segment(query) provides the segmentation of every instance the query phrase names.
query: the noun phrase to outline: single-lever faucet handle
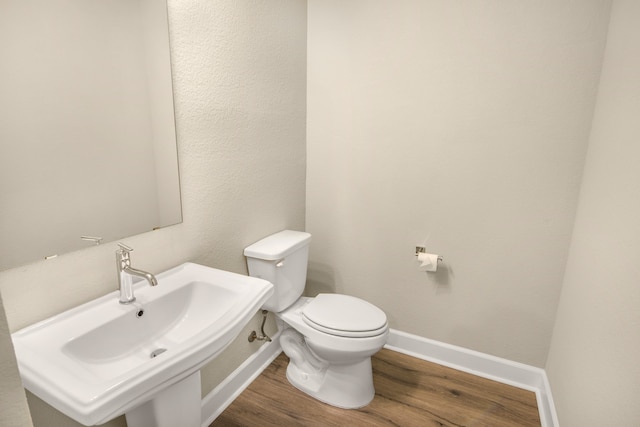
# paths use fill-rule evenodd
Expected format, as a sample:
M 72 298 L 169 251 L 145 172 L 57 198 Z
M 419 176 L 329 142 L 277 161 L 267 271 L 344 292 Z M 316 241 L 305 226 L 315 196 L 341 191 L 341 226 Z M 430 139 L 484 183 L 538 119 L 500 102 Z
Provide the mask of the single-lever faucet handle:
M 134 250 L 123 243 L 117 242 L 120 249 L 116 251 L 116 263 L 119 274 L 123 271 L 124 268 L 130 266 L 130 252 Z
M 102 237 L 86 236 L 80 236 L 81 240 L 90 241 L 95 243 L 95 245 L 100 245 L 103 239 Z
M 126 252 L 130 252 L 134 249 L 120 242 L 117 242 L 118 246 L 120 247 L 122 251 Z

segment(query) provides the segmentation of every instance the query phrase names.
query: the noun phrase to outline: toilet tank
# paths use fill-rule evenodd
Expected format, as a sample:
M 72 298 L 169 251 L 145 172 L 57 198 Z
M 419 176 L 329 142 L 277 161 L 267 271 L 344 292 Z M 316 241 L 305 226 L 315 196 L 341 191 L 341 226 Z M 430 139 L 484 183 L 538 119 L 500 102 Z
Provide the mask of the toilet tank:
M 289 230 L 285 230 L 269 236 L 245 248 L 244 254 L 247 259 L 249 275 L 267 280 L 274 285 L 274 292 L 272 297 L 263 305 L 263 309 L 275 312 L 283 311 L 297 300 L 303 293 L 306 281 L 309 244 L 312 237 L 309 233 Z

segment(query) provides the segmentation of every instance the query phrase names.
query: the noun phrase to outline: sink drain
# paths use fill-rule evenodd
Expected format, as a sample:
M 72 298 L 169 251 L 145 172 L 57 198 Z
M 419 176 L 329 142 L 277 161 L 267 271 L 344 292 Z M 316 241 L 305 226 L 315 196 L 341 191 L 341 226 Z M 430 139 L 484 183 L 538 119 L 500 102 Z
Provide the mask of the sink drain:
M 150 354 L 150 358 L 154 358 L 161 354 L 165 352 L 167 350 L 164 348 L 160 348 L 155 350 Z

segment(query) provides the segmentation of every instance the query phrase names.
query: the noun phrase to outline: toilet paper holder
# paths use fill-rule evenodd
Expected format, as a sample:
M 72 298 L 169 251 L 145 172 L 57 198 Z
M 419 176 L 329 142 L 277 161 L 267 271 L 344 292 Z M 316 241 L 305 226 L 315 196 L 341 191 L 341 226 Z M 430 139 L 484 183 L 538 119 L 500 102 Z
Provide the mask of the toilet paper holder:
M 415 249 L 415 254 L 416 258 L 420 253 L 426 253 L 426 247 L 424 246 L 416 246 Z M 444 261 L 442 256 L 438 256 L 437 260 L 440 262 Z

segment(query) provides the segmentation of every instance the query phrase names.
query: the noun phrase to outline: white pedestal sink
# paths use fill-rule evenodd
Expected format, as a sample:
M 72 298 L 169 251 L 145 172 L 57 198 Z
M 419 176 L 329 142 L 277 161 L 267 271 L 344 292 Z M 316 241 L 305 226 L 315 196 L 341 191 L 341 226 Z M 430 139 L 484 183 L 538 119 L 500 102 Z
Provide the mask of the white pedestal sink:
M 21 375 L 26 388 L 60 411 L 84 425 L 101 424 L 125 413 L 129 427 L 200 426 L 200 368 L 218 355 L 233 340 L 272 293 L 274 287 L 267 281 L 198 265 L 187 263 L 156 276 L 159 284 L 153 288 L 142 282 L 135 286 L 136 303 L 123 305 L 118 302 L 118 293 L 114 292 L 21 330 L 12 335 Z
M 149 401 L 127 412 L 126 417 L 128 427 L 201 427 L 201 392 L 200 371 L 197 372 L 161 391 Z

